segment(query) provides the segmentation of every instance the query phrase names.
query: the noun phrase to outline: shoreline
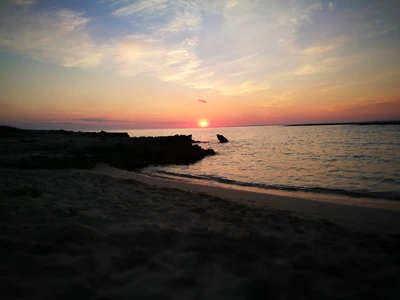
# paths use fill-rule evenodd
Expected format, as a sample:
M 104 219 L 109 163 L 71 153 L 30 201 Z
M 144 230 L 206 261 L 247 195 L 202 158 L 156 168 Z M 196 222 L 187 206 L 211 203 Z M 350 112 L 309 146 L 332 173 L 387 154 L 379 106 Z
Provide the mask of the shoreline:
M 162 179 L 111 167 L 125 162 L 121 154 L 129 159 L 127 167 L 142 165 L 140 160 L 152 153 L 155 164 L 160 154 L 171 154 L 164 162 L 174 163 L 188 149 L 194 156 L 187 157 L 190 161 L 203 158 L 205 153 L 198 147 L 192 147 L 190 136 L 151 139 L 147 138 L 129 139 L 100 134 L 89 135 L 69 133 L 18 135 L 5 137 L 1 149 L 0 174 L 0 271 L 3 281 L 0 292 L 7 299 L 170 299 L 227 299 L 232 300 L 257 299 L 398 299 L 400 294 L 398 279 L 400 275 L 400 211 L 382 207 L 376 208 L 367 203 L 350 206 L 348 202 L 324 202 L 307 199 Z
M 357 207 L 283 197 L 261 195 L 263 201 L 268 200 L 268 205 L 261 206 L 249 196 L 257 194 L 198 185 L 198 192 L 193 192 L 180 182 L 169 182 L 99 165 L 95 172 L 72 169 L 57 170 L 39 169 L 24 170 L 5 168 L 0 173 L 0 255 L 2 262 L 0 269 L 3 281 L 0 292 L 7 299 L 165 299 L 228 299 L 232 300 L 257 299 L 398 299 L 400 292 L 397 282 L 400 274 L 400 236 L 397 229 L 386 227 L 380 222 L 371 225 L 379 215 L 387 222 L 400 214 L 396 211 Z M 364 221 L 361 228 L 345 222 L 346 217 Z M 296 208 L 308 209 L 308 214 L 296 212 Z M 277 204 L 285 204 L 287 209 L 277 208 Z M 373 219 L 367 212 L 375 214 Z
M 312 218 L 327 219 L 338 224 L 348 226 L 360 230 L 376 231 L 381 233 L 386 232 L 396 233 L 400 232 L 400 204 L 393 201 L 384 201 L 377 206 L 376 203 L 360 202 L 350 202 L 339 198 L 326 201 L 326 199 L 314 199 L 292 196 L 236 189 L 210 185 L 180 181 L 156 177 L 152 177 L 147 175 L 123 170 L 116 168 L 104 163 L 98 163 L 94 169 L 79 171 L 95 174 L 99 174 L 121 179 L 131 179 L 153 186 L 170 188 L 213 196 L 243 204 L 275 210 L 285 211 L 308 218 Z
M 252 186 L 246 186 L 233 184 L 229 184 L 211 181 L 175 176 L 161 175 L 149 172 L 143 172 L 143 170 L 133 171 L 132 172 L 153 178 L 158 178 L 173 181 L 219 187 L 229 189 L 246 191 L 270 195 L 276 195 L 286 197 L 302 198 L 315 201 L 338 203 L 346 205 L 379 208 L 383 208 L 396 210 L 400 210 L 400 203 L 399 201 L 382 198 L 378 198 L 359 196 L 352 196 L 343 194 L 325 193 L 312 192 L 312 191 L 275 189 L 271 188 L 263 188 Z

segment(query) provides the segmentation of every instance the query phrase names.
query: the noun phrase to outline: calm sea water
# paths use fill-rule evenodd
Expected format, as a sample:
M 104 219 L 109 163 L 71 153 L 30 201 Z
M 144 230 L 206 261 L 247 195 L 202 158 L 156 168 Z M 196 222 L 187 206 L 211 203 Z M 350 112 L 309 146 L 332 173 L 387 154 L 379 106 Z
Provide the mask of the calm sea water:
M 197 163 L 186 166 L 152 166 L 143 170 L 144 173 L 154 176 L 168 177 L 177 180 L 200 182 L 213 185 L 219 185 L 242 189 L 254 189 L 271 192 L 303 193 L 320 196 L 327 195 L 347 196 L 355 199 L 366 198 L 394 200 L 400 200 L 400 126 L 387 126 L 371 125 L 365 126 L 340 125 L 334 126 L 293 127 L 277 126 L 213 128 L 150 130 L 137 130 L 129 131 L 129 136 L 156 136 L 182 134 L 193 134 L 193 140 L 208 141 L 199 145 L 205 148 L 213 148 L 218 155 L 208 157 Z M 221 145 L 215 136 L 222 133 L 230 142 Z

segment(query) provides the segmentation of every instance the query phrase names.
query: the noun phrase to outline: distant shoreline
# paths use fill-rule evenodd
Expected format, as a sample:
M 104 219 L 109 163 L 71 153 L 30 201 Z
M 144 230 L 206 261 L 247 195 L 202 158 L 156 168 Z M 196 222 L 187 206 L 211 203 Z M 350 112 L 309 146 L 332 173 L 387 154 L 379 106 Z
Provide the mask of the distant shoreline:
M 318 123 L 298 124 L 289 124 L 284 126 L 291 126 L 289 127 L 298 126 L 321 126 L 340 125 L 400 125 L 400 121 L 381 121 L 379 122 L 356 122 L 336 123 Z

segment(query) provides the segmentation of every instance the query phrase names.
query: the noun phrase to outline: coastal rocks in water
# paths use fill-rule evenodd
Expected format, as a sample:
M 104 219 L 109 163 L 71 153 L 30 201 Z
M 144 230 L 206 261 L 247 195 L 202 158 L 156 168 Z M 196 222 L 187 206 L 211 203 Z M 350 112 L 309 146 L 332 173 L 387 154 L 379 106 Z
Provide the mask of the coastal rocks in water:
M 192 145 L 192 140 L 191 136 L 175 135 L 176 136 L 162 137 L 146 137 L 134 138 L 121 142 L 113 147 L 110 152 L 105 153 L 107 160 L 112 162 L 113 165 L 119 168 L 130 170 L 139 169 L 151 164 L 155 165 L 176 164 L 190 164 L 198 161 L 209 155 L 214 155 L 215 151 L 212 149 L 203 149 L 197 145 Z
M 1 139 L 0 156 L 0 167 L 8 167 L 24 169 L 63 169 L 72 168 L 89 169 L 95 167 L 96 163 L 101 162 L 109 163 L 116 167 L 129 170 L 141 169 L 149 165 L 184 164 L 194 163 L 207 156 L 216 154 L 213 149 L 204 149 L 197 145 L 193 145 L 192 135 L 181 135 L 158 137 L 131 137 L 126 133 L 109 133 L 105 132 L 95 133 L 76 132 L 59 130 L 21 130 L 10 127 L 0 126 Z
M 217 134 L 217 137 L 220 142 L 221 143 L 225 143 L 229 142 L 228 139 L 226 139 L 223 135 Z

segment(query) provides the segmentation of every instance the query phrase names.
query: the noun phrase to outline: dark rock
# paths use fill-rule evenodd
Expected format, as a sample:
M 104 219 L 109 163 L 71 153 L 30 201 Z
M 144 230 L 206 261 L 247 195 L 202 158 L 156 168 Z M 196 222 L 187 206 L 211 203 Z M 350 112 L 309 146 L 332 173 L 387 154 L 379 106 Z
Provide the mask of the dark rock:
M 4 142 L 0 148 L 1 159 L 0 166 L 27 169 L 53 169 L 76 168 L 86 169 L 95 167 L 97 162 L 104 162 L 109 163 L 116 167 L 129 170 L 137 170 L 150 165 L 181 164 L 189 164 L 197 162 L 207 156 L 216 154 L 213 149 L 202 149 L 199 145 L 193 145 L 192 135 L 181 135 L 157 137 L 138 137 L 130 138 L 127 133 L 108 133 L 104 131 L 99 133 L 77 132 L 58 130 L 24 130 L 24 136 L 16 136 L 20 131 L 14 128 L 2 127 L 4 132 L 13 136 L 4 134 Z M 29 133 L 29 145 L 25 142 L 27 138 L 25 132 Z
M 220 142 L 221 143 L 225 143 L 229 142 L 223 135 L 217 134 L 217 137 Z
M 0 137 L 22 137 L 30 133 L 30 131 L 13 127 L 10 126 L 0 125 Z
M 189 164 L 197 162 L 207 156 L 215 154 L 215 151 L 211 149 L 203 149 L 197 145 L 192 145 L 192 141 L 191 136 L 177 136 L 163 137 L 146 137 L 136 138 L 116 144 L 110 152 L 105 154 L 108 161 L 112 161 L 113 165 L 119 168 L 130 170 L 135 170 L 150 165 L 181 164 Z
M 95 133 L 93 134 L 98 134 L 99 136 L 106 137 L 129 137 L 128 133 L 111 133 L 103 131 L 99 132 L 101 133 Z
M 121 140 L 109 147 L 101 149 L 96 155 L 106 161 L 110 162 L 116 167 L 129 170 L 136 170 L 151 165 L 180 164 L 189 164 L 200 160 L 209 155 L 213 155 L 216 153 L 211 149 L 203 149 L 197 145 L 192 145 L 192 135 L 174 135 L 176 136 L 158 137 L 140 137 Z

